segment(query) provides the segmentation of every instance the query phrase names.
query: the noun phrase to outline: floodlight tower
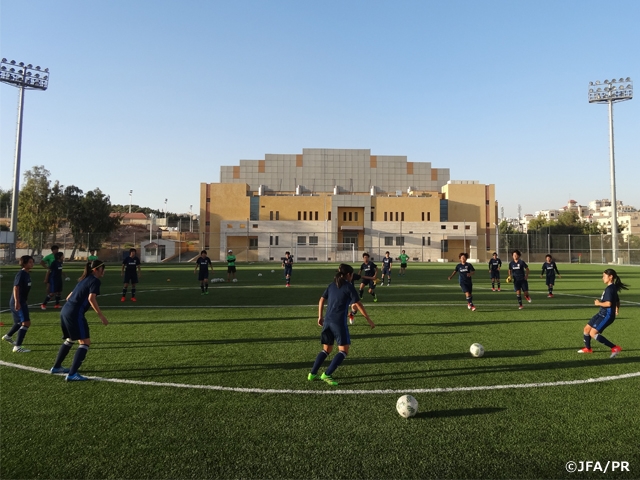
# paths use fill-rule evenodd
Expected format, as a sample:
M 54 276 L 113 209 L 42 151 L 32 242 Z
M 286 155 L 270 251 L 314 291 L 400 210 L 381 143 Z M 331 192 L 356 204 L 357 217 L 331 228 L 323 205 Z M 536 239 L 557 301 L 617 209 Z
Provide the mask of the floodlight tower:
M 601 85 L 601 81 L 590 82 L 588 94 L 589 103 L 595 103 L 608 104 L 609 117 L 610 163 L 610 174 L 612 205 L 612 226 L 611 230 L 612 240 L 612 263 L 618 263 L 618 256 L 617 231 L 618 227 L 617 218 L 617 207 L 615 177 L 614 142 L 613 119 L 613 103 L 632 99 L 633 95 L 633 83 L 630 77 L 625 78 L 606 80 Z
M 24 90 L 46 90 L 48 87 L 49 75 L 49 68 L 41 69 L 40 66 L 33 67 L 31 63 L 26 65 L 23 62 L 9 61 L 4 57 L 0 62 L 0 82 L 19 88 L 19 98 L 15 155 L 14 170 L 14 179 L 12 197 L 12 207 L 10 227 L 11 232 L 17 232 L 18 195 L 19 191 L 20 169 L 22 133 L 24 98 Z M 12 255 L 15 254 L 15 236 L 12 248 Z

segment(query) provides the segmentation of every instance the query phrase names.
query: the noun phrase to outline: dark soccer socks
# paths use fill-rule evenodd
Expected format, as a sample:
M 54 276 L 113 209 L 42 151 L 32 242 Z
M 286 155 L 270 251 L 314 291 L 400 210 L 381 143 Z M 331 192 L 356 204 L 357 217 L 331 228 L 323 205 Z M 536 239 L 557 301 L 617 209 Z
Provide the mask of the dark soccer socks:
M 54 368 L 60 368 L 62 365 L 62 363 L 65 359 L 71 349 L 73 345 L 73 342 L 69 343 L 68 341 L 65 341 L 60 347 L 54 366 Z
M 522 296 L 520 295 L 516 295 L 517 299 L 519 305 L 522 306 Z
M 587 334 L 584 334 L 583 337 L 584 344 L 586 348 L 591 349 L 591 336 Z
M 74 375 L 78 371 L 86 356 L 88 352 L 89 346 L 84 344 L 79 346 L 75 353 L 71 367 L 69 372 L 69 376 Z
M 603 335 L 599 334 L 597 336 L 596 334 L 595 340 L 596 340 L 601 343 L 610 348 L 616 347 L 615 346 L 615 344 L 614 344 L 604 337 Z
M 323 362 L 325 361 L 329 354 L 326 351 L 322 350 L 317 356 L 314 363 L 312 368 L 311 373 L 315 375 L 318 371 Z
M 21 326 L 18 331 L 18 334 L 17 339 L 15 343 L 15 346 L 21 346 L 26 335 L 27 331 L 29 327 L 23 326 Z
M 346 357 L 347 355 L 344 351 L 339 351 L 334 357 L 329 366 L 325 372 L 325 375 L 332 375 L 334 372 L 343 361 Z

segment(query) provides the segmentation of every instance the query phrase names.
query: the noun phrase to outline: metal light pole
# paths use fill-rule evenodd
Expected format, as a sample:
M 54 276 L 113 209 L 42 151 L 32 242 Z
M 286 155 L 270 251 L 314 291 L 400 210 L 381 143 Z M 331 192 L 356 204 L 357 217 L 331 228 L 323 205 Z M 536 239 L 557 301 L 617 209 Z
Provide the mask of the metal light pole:
M 193 221 L 192 223 L 193 218 L 192 209 L 193 205 L 191 203 L 190 208 L 190 232 L 193 232 Z
M 129 212 L 131 215 L 132 205 L 132 192 L 134 191 L 130 190 L 129 195 L 130 195 L 130 199 Z
M 600 81 L 590 82 L 588 95 L 589 103 L 597 103 L 608 104 L 609 115 L 610 165 L 611 196 L 612 198 L 612 225 L 611 229 L 612 249 L 612 263 L 618 263 L 618 253 L 617 236 L 618 232 L 617 213 L 617 206 L 615 178 L 614 138 L 613 123 L 613 103 L 632 99 L 633 95 L 633 84 L 630 77 L 618 79 L 606 80 L 602 85 Z
M 165 210 L 164 208 L 165 212 L 164 210 L 165 216 L 165 220 L 167 217 L 167 203 L 168 199 L 166 197 L 164 203 L 165 205 Z M 167 226 L 166 223 L 165 226 Z
M 49 74 L 49 69 L 38 66 L 34 68 L 32 64 L 25 65 L 23 62 L 9 61 L 4 57 L 0 62 L 0 82 L 19 88 L 19 99 L 17 125 L 16 144 L 14 167 L 14 179 L 12 197 L 12 208 L 10 226 L 10 231 L 14 233 L 13 242 L 11 248 L 11 258 L 15 258 L 15 244 L 16 238 L 19 190 L 20 170 L 22 135 L 24 96 L 24 91 L 29 89 L 38 90 L 45 90 L 48 88 Z

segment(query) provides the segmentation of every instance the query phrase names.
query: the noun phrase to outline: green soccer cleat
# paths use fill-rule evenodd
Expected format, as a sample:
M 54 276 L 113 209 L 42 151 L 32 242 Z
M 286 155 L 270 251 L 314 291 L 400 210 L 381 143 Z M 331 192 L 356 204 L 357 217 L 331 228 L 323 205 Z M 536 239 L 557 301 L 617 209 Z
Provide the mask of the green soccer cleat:
M 374 296 L 373 300 L 374 302 L 378 302 L 378 300 L 377 296 Z
M 310 381 L 316 380 L 318 376 L 318 374 L 309 373 L 307 378 L 308 378 L 309 382 Z
M 327 374 L 323 373 L 320 378 L 324 381 L 330 385 L 335 386 L 339 385 L 338 384 L 338 382 L 333 379 L 330 375 L 325 375 Z

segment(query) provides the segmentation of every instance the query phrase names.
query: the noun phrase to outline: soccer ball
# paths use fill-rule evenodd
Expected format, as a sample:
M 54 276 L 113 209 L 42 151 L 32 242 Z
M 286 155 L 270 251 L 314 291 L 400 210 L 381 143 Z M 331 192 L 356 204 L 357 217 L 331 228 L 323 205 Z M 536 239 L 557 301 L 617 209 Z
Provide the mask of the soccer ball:
M 167 281 L 168 282 L 172 281 L 168 278 Z
M 238 281 L 235 277 L 233 280 L 234 283 L 237 283 Z
M 217 278 L 213 278 L 208 282 L 213 283 L 217 283 L 218 281 L 218 279 Z
M 403 395 L 397 400 L 396 407 L 397 411 L 399 415 L 405 418 L 414 417 L 418 410 L 418 403 L 416 399 L 411 395 Z
M 262 275 L 262 273 L 258 273 L 258 277 L 261 277 Z
M 478 343 L 473 343 L 470 348 L 470 352 L 473 357 L 481 357 L 483 356 L 485 351 L 483 346 L 482 345 Z
M 65 280 L 66 281 L 70 281 L 70 277 L 66 277 Z
M 274 273 L 275 271 L 276 270 L 271 270 L 271 273 Z

